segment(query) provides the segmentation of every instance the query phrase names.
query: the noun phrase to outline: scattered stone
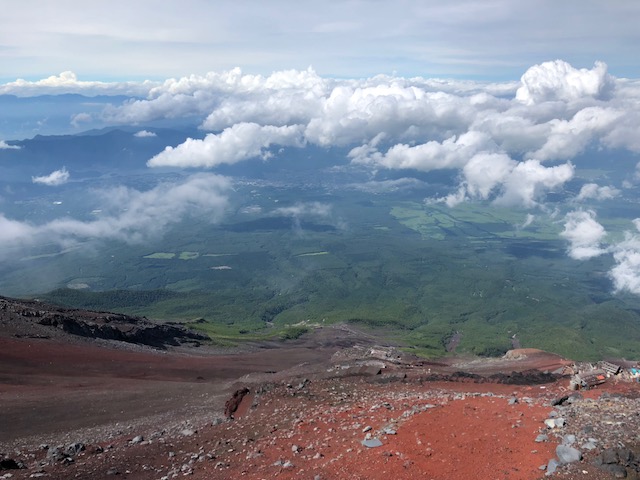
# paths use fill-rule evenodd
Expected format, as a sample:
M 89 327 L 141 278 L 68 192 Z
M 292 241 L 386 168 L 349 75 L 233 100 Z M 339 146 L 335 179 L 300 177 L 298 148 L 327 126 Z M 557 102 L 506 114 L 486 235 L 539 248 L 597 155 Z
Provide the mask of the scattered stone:
M 559 465 L 557 460 L 555 459 L 551 459 L 547 464 L 545 476 L 549 476 L 555 473 Z
M 85 450 L 85 445 L 82 443 L 74 443 L 67 446 L 66 451 L 67 454 L 73 456 Z
M 556 428 L 561 428 L 565 425 L 565 421 L 563 418 L 559 417 L 557 418 L 550 418 L 545 420 L 544 422 L 547 427 L 551 429 Z
M 291 449 L 292 453 L 299 453 L 301 449 L 298 445 L 292 445 Z
M 560 405 L 564 405 L 564 404 L 568 399 L 569 401 L 569 395 L 565 395 L 565 396 L 553 399 L 552 401 L 551 399 L 551 405 L 552 407 L 556 407 Z
M 181 429 L 180 433 L 182 436 L 189 437 L 194 435 L 198 432 L 197 431 L 192 429 L 187 428 L 182 430 Z
M 581 460 L 582 456 L 580 451 L 570 446 L 566 445 L 558 445 L 556 448 L 556 454 L 559 460 L 559 463 L 562 465 L 576 462 Z
M 362 445 L 368 448 L 374 448 L 382 446 L 383 444 L 379 439 L 375 438 L 371 438 L 362 441 Z
M 536 443 L 547 442 L 549 438 L 548 435 L 544 434 L 540 434 L 536 437 L 535 441 Z
M 569 434 L 567 435 L 565 435 L 562 440 L 562 444 L 565 445 L 571 446 L 572 445 L 576 442 L 576 438 L 575 435 Z
M 130 443 L 133 444 L 139 444 L 143 442 L 144 441 L 144 437 L 142 435 L 138 435 L 131 439 Z
M 371 426 L 365 426 L 362 430 L 363 433 L 370 432 L 368 431 L 372 430 L 372 427 Z
M 293 468 L 294 468 L 295 465 L 290 461 L 287 460 L 282 466 L 284 468 L 288 468 L 286 469 Z
M 386 427 L 383 429 L 383 433 L 387 435 L 396 435 L 397 431 L 393 429 L 388 427 Z
M 514 405 L 518 403 L 518 401 L 517 397 L 511 397 L 508 402 L 508 405 Z
M 622 465 L 618 464 L 608 464 L 598 467 L 602 470 L 613 474 L 614 478 L 627 478 L 627 472 L 626 468 Z
M 613 464 L 618 463 L 618 457 L 617 452 L 613 449 L 607 449 L 602 452 L 601 459 L 601 464 Z
M 46 455 L 46 459 L 49 461 L 53 461 L 55 462 L 65 460 L 63 459 L 67 456 L 63 453 L 63 446 L 56 446 L 58 447 L 49 448 Z
M 106 473 L 107 476 L 111 476 L 120 475 L 120 473 L 118 469 L 114 467 L 112 468 L 110 468 Z

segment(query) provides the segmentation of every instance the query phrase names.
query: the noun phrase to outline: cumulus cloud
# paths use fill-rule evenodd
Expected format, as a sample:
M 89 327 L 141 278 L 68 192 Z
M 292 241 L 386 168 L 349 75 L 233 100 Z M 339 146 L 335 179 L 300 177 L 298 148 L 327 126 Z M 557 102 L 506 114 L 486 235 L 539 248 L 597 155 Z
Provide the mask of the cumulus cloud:
M 633 222 L 636 228 L 636 233 L 626 232 L 624 240 L 615 246 L 615 250 L 613 255 L 617 265 L 610 270 L 609 275 L 613 282 L 616 292 L 626 291 L 640 296 L 640 236 L 637 231 L 640 231 L 640 219 L 635 219 Z
M 540 197 L 547 192 L 560 187 L 574 176 L 575 168 L 572 164 L 568 163 L 550 167 L 546 167 L 536 160 L 528 160 L 523 162 L 519 162 L 505 179 L 503 187 L 503 193 L 496 199 L 496 203 L 503 205 L 520 205 L 529 208 L 537 205 Z
M 64 166 L 62 169 L 53 172 L 46 176 L 42 176 L 32 177 L 32 182 L 37 184 L 41 184 L 49 186 L 57 186 L 62 185 L 68 182 L 70 175 Z
M 8 144 L 5 141 L 1 140 L 0 141 L 0 150 L 7 149 L 14 149 L 16 150 L 21 148 L 21 146 Z
M 141 130 L 135 133 L 134 132 L 134 137 L 139 138 L 144 138 L 157 137 L 157 134 L 153 132 L 145 130 Z
M 85 221 L 69 218 L 62 218 L 39 224 L 17 221 L 0 214 L 0 247 L 30 246 L 44 242 L 55 243 L 66 247 L 83 242 L 105 240 L 116 240 L 132 243 L 141 242 L 161 234 L 168 225 L 178 222 L 186 216 L 205 215 L 210 221 L 218 221 L 222 216 L 227 204 L 227 194 L 231 187 L 229 180 L 220 176 L 208 174 L 201 174 L 189 177 L 181 182 L 173 184 L 162 184 L 148 191 L 141 191 L 123 187 L 94 193 L 103 200 L 102 215 L 91 221 Z
M 367 164 L 392 169 L 414 169 L 424 171 L 443 169 L 462 168 L 476 152 L 483 150 L 495 150 L 495 146 L 487 135 L 479 132 L 468 132 L 458 137 L 454 136 L 447 139 L 442 142 L 432 141 L 423 144 L 412 146 L 405 144 L 396 144 L 383 154 L 374 147 L 376 140 L 370 144 L 354 148 L 348 155 L 354 163 Z
M 528 105 L 550 101 L 566 101 L 577 100 L 584 97 L 599 98 L 604 98 L 612 91 L 614 83 L 612 77 L 607 72 L 607 64 L 597 61 L 592 69 L 577 69 L 565 61 L 556 60 L 551 62 L 546 62 L 529 68 L 521 78 L 522 86 L 517 90 L 516 99 Z
M 590 210 L 579 210 L 570 212 L 566 215 L 564 229 L 560 235 L 569 241 L 568 253 L 570 257 L 579 260 L 584 260 L 601 255 L 606 252 L 601 243 L 607 234 L 603 226 L 596 221 L 596 215 L 594 211 Z
M 589 143 L 609 132 L 623 114 L 619 111 L 610 108 L 592 107 L 587 107 L 577 112 L 570 120 L 554 119 L 548 122 L 549 131 L 545 143 L 536 151 L 531 153 L 530 156 L 541 160 L 570 159 L 583 152 Z
M 450 206 L 454 206 L 466 200 L 489 200 L 498 205 L 531 208 L 537 206 L 541 197 L 547 192 L 562 185 L 572 178 L 574 174 L 574 167 L 570 164 L 564 164 L 552 167 L 545 167 L 535 160 L 517 162 L 504 154 L 490 154 L 482 153 L 472 157 L 462 170 L 462 181 L 457 191 L 437 200 L 442 201 Z
M 601 200 L 605 200 L 612 199 L 620 195 L 621 191 L 611 186 L 600 186 L 594 183 L 589 183 L 582 186 L 580 192 L 576 197 L 576 201 L 582 201 L 590 199 Z
M 219 134 L 209 134 L 203 139 L 188 139 L 177 147 L 166 147 L 165 150 L 148 161 L 147 165 L 151 167 L 161 167 L 165 166 L 186 168 L 191 167 L 211 167 L 222 164 L 231 164 L 251 158 L 260 157 L 266 157 L 268 148 L 273 145 L 302 147 L 304 143 L 303 141 L 301 127 L 296 125 L 279 127 L 273 126 L 263 126 L 253 123 L 242 123 L 226 129 Z

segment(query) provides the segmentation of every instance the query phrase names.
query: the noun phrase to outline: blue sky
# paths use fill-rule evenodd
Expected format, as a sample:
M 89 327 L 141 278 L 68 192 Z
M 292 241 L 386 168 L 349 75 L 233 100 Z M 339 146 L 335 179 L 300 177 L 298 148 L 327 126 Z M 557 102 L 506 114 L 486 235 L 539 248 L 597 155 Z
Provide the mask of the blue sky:
M 11 2 L 0 17 L 0 82 L 18 78 L 37 79 L 70 70 L 82 78 L 105 80 L 161 79 L 241 67 L 245 72 L 267 74 L 276 70 L 314 68 L 322 77 L 369 77 L 377 74 L 496 80 L 517 80 L 530 65 L 560 58 L 578 67 L 591 67 L 596 60 L 607 62 L 611 75 L 637 78 L 640 73 L 637 51 L 640 40 L 640 2 L 632 0 L 538 0 L 531 2 L 508 0 L 456 0 L 452 1 L 416 0 L 383 1 L 373 0 L 328 0 L 321 2 L 281 0 L 262 1 L 250 0 L 185 1 L 113 0 L 107 2 L 68 0 L 23 0 Z

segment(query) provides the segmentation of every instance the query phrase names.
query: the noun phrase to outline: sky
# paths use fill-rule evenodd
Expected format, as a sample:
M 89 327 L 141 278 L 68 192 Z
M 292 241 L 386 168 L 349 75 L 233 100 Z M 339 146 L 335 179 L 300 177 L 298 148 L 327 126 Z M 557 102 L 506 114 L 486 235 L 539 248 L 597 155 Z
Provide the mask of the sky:
M 346 78 L 372 77 L 376 74 L 494 80 L 517 80 L 529 66 L 560 58 L 578 67 L 590 67 L 597 59 L 606 62 L 613 76 L 640 78 L 637 47 L 640 43 L 640 2 L 633 0 L 538 0 L 531 2 L 508 0 L 394 0 L 327 0 L 323 1 L 261 0 L 111 0 L 107 2 L 88 0 L 5 0 L 0 19 L 0 81 L 33 80 L 73 70 L 80 78 L 104 81 L 158 79 L 241 68 L 246 72 L 265 75 L 277 70 L 312 68 L 323 76 Z
M 62 218 L 38 226 L 0 215 L 0 245 L 56 236 L 64 243 L 107 235 L 125 240 L 144 238 L 147 223 L 133 221 L 133 215 L 116 211 L 124 204 L 154 225 L 167 226 L 169 213 L 186 212 L 193 199 L 202 199 L 199 210 L 211 209 L 214 218 L 221 218 L 231 181 L 215 175 L 216 167 L 257 158 L 278 162 L 278 149 L 314 147 L 343 149 L 351 165 L 371 171 L 392 170 L 406 175 L 405 184 L 410 186 L 412 173 L 456 170 L 456 184 L 439 198 L 424 199 L 454 207 L 463 202 L 481 202 L 523 210 L 522 228 L 535 228 L 537 218 L 562 222 L 567 255 L 579 262 L 606 255 L 614 260 L 610 274 L 615 290 L 640 294 L 640 218 L 625 220 L 622 234 L 612 239 L 600 219 L 601 206 L 615 199 L 633 199 L 640 184 L 640 63 L 638 59 L 640 3 L 634 0 L 440 1 L 227 1 L 183 0 L 179 2 L 123 1 L 97 2 L 20 0 L 0 15 L 0 93 L 22 97 L 67 93 L 127 95 L 131 100 L 90 106 L 81 104 L 64 119 L 69 134 L 104 125 L 139 125 L 136 137 L 141 141 L 155 134 L 146 128 L 158 121 L 188 119 L 201 129 L 204 135 L 167 148 L 147 161 L 148 168 L 173 167 L 195 174 L 184 182 L 144 192 L 121 189 L 114 193 L 114 214 L 94 223 Z M 615 158 L 618 176 L 586 181 L 576 174 L 594 151 L 602 162 Z M 74 172 L 61 165 L 30 180 L 53 189 L 73 180 Z M 558 210 L 545 203 L 545 194 L 562 190 L 571 181 L 581 181 L 580 190 Z M 11 138 L 0 138 L 0 152 L 20 148 Z M 170 191 L 157 208 L 162 189 Z M 33 128 L 47 125 L 44 117 Z

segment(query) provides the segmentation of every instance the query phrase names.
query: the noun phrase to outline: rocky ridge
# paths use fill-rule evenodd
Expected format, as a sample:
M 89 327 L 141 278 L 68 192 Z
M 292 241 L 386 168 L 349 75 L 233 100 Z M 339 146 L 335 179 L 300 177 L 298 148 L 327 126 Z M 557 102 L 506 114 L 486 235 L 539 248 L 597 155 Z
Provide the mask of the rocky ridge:
M 4 334 L 11 332 L 18 337 L 45 338 L 56 335 L 57 331 L 72 335 L 94 339 L 111 340 L 160 348 L 185 344 L 197 345 L 208 340 L 208 337 L 175 324 L 158 324 L 151 322 L 145 318 L 105 312 L 96 312 L 78 309 L 73 309 L 46 304 L 37 301 L 19 300 L 0 297 L 0 324 Z

